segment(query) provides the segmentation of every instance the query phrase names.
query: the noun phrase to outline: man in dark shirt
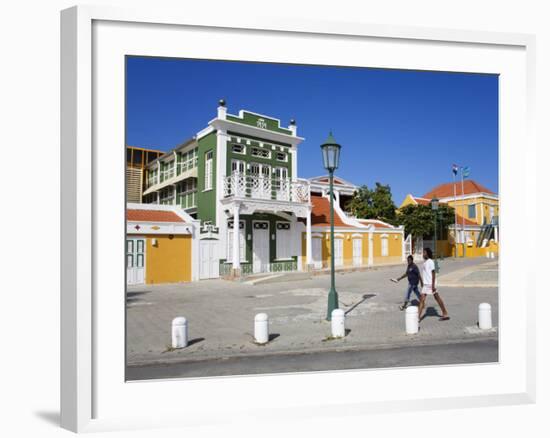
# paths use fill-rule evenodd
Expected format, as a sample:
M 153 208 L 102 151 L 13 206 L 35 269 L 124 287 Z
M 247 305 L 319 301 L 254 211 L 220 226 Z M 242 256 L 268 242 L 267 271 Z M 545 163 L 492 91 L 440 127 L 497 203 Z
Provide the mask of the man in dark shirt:
M 406 309 L 409 305 L 411 293 L 414 292 L 420 301 L 420 295 L 418 285 L 421 280 L 420 274 L 418 266 L 414 263 L 412 254 L 407 257 L 407 267 L 406 271 L 403 275 L 396 279 L 390 279 L 394 282 L 398 282 L 406 277 L 408 278 L 408 286 L 404 302 L 399 308 L 402 310 Z

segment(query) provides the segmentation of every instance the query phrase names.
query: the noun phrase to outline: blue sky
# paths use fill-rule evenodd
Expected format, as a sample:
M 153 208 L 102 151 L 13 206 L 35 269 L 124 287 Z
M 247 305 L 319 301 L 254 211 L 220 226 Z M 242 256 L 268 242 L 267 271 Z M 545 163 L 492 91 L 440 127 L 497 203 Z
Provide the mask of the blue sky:
M 127 99 L 126 132 L 128 145 L 168 150 L 200 131 L 215 115 L 219 98 L 226 98 L 229 113 L 236 114 L 242 109 L 277 117 L 285 127 L 291 118 L 297 119 L 298 135 L 306 138 L 299 148 L 299 176 L 305 178 L 324 174 L 320 146 L 331 130 L 342 147 L 340 167 L 336 174 L 358 185 L 380 182 L 391 186 L 395 204 L 399 205 L 407 192 L 420 196 L 439 183 L 452 181 L 451 164 L 469 165 L 472 179 L 498 192 L 498 76 L 489 75 L 276 64 L 131 57 L 127 59 Z

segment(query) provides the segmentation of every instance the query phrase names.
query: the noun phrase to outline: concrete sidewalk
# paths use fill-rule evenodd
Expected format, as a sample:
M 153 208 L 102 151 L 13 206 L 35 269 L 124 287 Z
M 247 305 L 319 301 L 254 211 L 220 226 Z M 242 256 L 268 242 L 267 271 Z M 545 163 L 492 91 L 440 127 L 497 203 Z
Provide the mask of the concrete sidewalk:
M 481 339 L 496 339 L 497 331 L 483 332 L 477 329 L 477 307 L 480 302 L 489 302 L 493 308 L 493 324 L 498 325 L 498 293 L 495 287 L 446 287 L 440 284 L 440 292 L 449 310 L 451 321 L 439 322 L 435 301 L 428 300 L 427 317 L 422 321 L 418 335 L 406 336 L 404 328 L 405 315 L 398 308 L 406 288 L 406 280 L 396 285 L 388 279 L 402 275 L 404 266 L 388 267 L 362 272 L 339 273 L 335 279 L 341 306 L 347 313 L 346 324 L 348 331 L 346 338 L 329 341 L 330 323 L 326 322 L 327 294 L 330 278 L 324 275 L 295 281 L 255 285 L 216 280 L 184 284 L 130 287 L 127 296 L 127 365 L 132 366 L 300 352 L 314 352 L 370 349 L 411 345 L 430 345 Z M 187 348 L 175 351 L 169 349 L 171 321 L 175 316 L 184 316 L 188 319 L 190 344 Z M 486 259 L 449 260 L 441 262 L 441 276 L 461 271 L 479 272 L 486 263 Z M 271 343 L 259 347 L 253 341 L 253 316 L 261 312 L 268 313 L 270 320 Z
M 484 287 L 494 288 L 498 287 L 498 261 L 492 260 L 480 264 L 463 268 L 440 276 L 438 281 L 439 287 L 473 287 L 477 288 Z

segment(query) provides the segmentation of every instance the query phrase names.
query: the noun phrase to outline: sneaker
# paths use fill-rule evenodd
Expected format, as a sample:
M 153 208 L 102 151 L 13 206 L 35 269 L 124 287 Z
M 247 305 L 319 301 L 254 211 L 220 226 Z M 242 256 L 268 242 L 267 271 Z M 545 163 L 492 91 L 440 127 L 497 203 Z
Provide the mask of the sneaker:
M 400 306 L 399 307 L 400 310 L 402 311 L 406 309 L 409 305 L 409 304 L 410 303 L 406 302 Z

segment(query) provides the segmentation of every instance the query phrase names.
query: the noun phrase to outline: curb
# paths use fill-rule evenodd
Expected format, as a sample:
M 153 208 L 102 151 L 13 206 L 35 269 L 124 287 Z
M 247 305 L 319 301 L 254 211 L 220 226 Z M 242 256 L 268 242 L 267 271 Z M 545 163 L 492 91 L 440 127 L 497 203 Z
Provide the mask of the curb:
M 126 364 L 126 368 L 183 364 L 191 362 L 221 361 L 231 359 L 244 359 L 262 356 L 287 356 L 322 353 L 348 352 L 353 351 L 386 350 L 391 349 L 431 345 L 441 345 L 467 343 L 473 341 L 494 339 L 498 342 L 498 328 L 496 326 L 491 332 L 470 334 L 460 338 L 441 340 L 434 342 L 413 337 L 409 337 L 406 342 L 393 343 L 391 344 L 387 343 L 368 345 L 359 345 L 357 344 L 334 346 L 334 348 L 317 348 L 293 350 L 260 351 L 237 354 L 225 355 L 222 352 L 219 356 L 201 357 L 175 357 L 163 359 L 140 360 Z

